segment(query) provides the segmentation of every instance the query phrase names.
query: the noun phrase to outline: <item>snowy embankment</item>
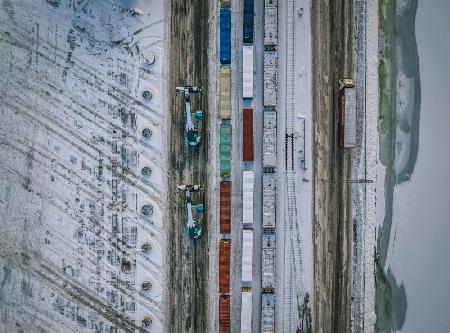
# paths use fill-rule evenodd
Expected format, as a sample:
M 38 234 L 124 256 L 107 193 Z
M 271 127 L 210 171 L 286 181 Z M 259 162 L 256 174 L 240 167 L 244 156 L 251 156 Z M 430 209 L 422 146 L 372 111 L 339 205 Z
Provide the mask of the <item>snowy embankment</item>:
M 0 219 L 3 225 L 0 240 L 0 298 L 1 326 L 7 330 L 67 332 L 114 332 L 140 327 L 146 317 L 152 320 L 151 332 L 163 331 L 162 300 L 164 251 L 163 218 L 165 213 L 166 173 L 164 144 L 166 136 L 164 61 L 164 16 L 162 3 L 156 0 L 146 1 L 101 2 L 97 1 L 19 1 L 4 1 L 0 11 L 0 189 Z M 147 292 L 142 289 L 142 282 L 151 282 L 151 288 Z M 141 251 L 148 244 L 152 247 L 148 252 Z M 140 10 L 129 11 L 134 6 Z

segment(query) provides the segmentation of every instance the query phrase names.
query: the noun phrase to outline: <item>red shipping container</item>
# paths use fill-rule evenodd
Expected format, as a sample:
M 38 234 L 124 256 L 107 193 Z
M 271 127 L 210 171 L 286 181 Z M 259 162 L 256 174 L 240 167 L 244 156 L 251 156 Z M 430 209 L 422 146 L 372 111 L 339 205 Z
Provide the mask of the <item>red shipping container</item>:
M 221 293 L 225 293 L 229 292 L 230 272 L 230 256 L 231 240 L 220 240 L 219 253 L 219 290 Z
M 231 181 L 221 181 L 220 184 L 220 233 L 230 233 L 231 231 Z
M 253 136 L 253 109 L 244 109 L 243 112 L 243 161 L 254 161 L 254 150 L 253 145 L 254 147 Z
M 219 333 L 230 333 L 230 296 L 226 295 L 221 295 L 219 299 Z

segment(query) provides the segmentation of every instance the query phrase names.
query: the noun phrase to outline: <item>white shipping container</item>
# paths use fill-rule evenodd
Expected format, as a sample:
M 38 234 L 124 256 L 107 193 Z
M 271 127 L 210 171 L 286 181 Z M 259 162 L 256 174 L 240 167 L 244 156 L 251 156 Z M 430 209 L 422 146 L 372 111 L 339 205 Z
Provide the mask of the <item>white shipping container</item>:
M 253 46 L 243 46 L 243 98 L 245 99 L 249 99 L 253 98 Z
M 274 173 L 264 173 L 263 176 L 263 229 L 271 228 L 275 228 L 276 220 L 276 213 L 275 215 L 276 207 L 276 178 Z
M 253 199 L 254 189 L 254 171 L 243 171 L 243 224 L 248 224 L 253 225 L 253 205 L 254 197 Z
M 354 87 L 348 87 L 344 88 L 345 100 L 344 98 L 345 104 L 345 109 L 344 107 L 345 112 L 344 133 L 344 147 L 349 148 L 356 146 L 356 91 Z
M 252 258 L 253 254 L 253 229 L 244 229 L 243 232 L 242 255 L 242 282 L 252 282 L 252 266 L 253 262 Z
M 272 111 L 264 111 L 264 122 L 263 145 L 263 167 L 272 168 L 276 167 L 276 112 Z
M 261 301 L 261 333 L 271 333 L 275 332 L 275 295 L 273 294 L 263 293 Z
M 275 237 L 275 233 L 269 234 L 263 234 L 262 241 L 262 289 L 268 291 L 274 290 L 275 286 L 275 252 L 276 248 Z
M 276 106 L 277 102 L 277 51 L 265 51 L 264 54 L 264 106 Z
M 265 0 L 265 14 L 264 37 L 264 46 L 277 46 L 277 30 L 278 26 L 277 21 L 277 0 Z
M 240 332 L 243 333 L 252 333 L 252 327 L 251 329 L 252 319 L 252 291 L 243 291 L 242 293 L 241 314 L 241 328 Z

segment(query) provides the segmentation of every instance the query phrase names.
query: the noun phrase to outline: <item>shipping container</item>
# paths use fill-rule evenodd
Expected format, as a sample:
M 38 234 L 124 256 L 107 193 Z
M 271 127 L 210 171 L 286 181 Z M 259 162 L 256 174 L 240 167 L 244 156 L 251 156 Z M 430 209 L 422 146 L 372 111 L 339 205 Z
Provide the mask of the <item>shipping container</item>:
M 220 62 L 223 64 L 231 64 L 231 12 L 229 7 L 225 7 L 220 9 Z
M 277 31 L 278 26 L 277 21 L 278 23 L 277 14 L 277 0 L 265 0 L 265 16 L 264 21 L 265 19 L 264 28 L 264 46 L 274 48 L 277 44 L 277 39 L 278 35 Z
M 276 224 L 276 178 L 274 173 L 264 173 L 263 176 L 263 229 L 274 229 Z
M 243 43 L 246 44 L 252 44 L 253 42 L 254 17 L 254 1 L 252 0 L 244 0 L 244 4 L 243 25 Z
M 231 181 L 221 181 L 220 184 L 220 233 L 230 233 L 231 231 Z
M 277 114 L 273 111 L 266 111 L 262 114 L 264 114 L 264 119 L 263 142 L 263 168 L 275 168 L 276 166 L 276 118 Z
M 264 292 L 274 292 L 275 286 L 275 254 L 276 248 L 275 237 L 275 233 L 263 233 L 262 238 L 262 273 L 261 277 L 262 281 L 262 288 Z
M 242 254 L 242 266 L 241 264 L 242 272 L 242 282 L 252 282 L 252 275 L 253 253 L 253 229 L 243 229 L 243 233 Z
M 243 46 L 243 99 L 253 99 L 253 46 Z
M 276 106 L 277 102 L 277 51 L 265 51 L 264 54 L 264 106 Z
M 339 111 L 338 134 L 338 144 L 340 148 L 352 148 L 356 146 L 356 92 L 353 81 L 350 79 L 342 79 L 339 83 L 340 92 L 339 93 Z
M 244 109 L 243 112 L 243 161 L 253 161 L 254 157 L 253 139 L 253 109 Z
M 220 69 L 220 108 L 219 112 L 220 114 L 220 118 L 228 120 L 231 119 L 231 68 L 228 66 L 221 66 Z
M 261 333 L 275 333 L 275 294 L 271 293 L 263 293 L 261 301 Z
M 220 240 L 219 251 L 219 293 L 228 293 L 230 289 L 229 290 L 230 280 L 230 256 L 231 240 Z
M 243 225 L 253 225 L 253 206 L 254 200 L 253 196 L 254 192 L 254 171 L 243 171 L 243 199 L 242 197 L 243 203 Z
M 252 293 L 251 289 L 244 288 L 242 292 L 242 296 L 241 301 L 242 299 L 241 308 L 241 328 L 240 333 L 252 333 Z
M 231 323 L 230 316 L 230 296 L 226 295 L 221 295 L 219 299 L 219 333 L 230 333 L 230 321 Z
M 220 124 L 220 148 L 219 146 L 220 153 L 220 176 L 225 177 L 229 177 L 231 174 L 231 156 L 232 134 L 232 129 L 231 125 L 227 124 Z

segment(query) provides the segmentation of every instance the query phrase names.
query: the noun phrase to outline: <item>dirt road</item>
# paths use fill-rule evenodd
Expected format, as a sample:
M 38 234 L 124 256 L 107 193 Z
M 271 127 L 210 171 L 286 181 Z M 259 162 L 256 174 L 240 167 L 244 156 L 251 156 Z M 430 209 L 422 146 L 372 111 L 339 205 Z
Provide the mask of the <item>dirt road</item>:
M 337 148 L 337 109 L 338 79 L 352 76 L 352 0 L 322 0 L 313 2 L 312 7 L 313 51 L 313 119 L 314 147 L 313 151 L 314 187 L 314 285 L 314 318 L 313 323 L 315 332 L 350 332 L 351 283 L 351 239 L 352 235 L 351 210 L 351 152 Z
M 208 325 L 207 307 L 208 293 L 208 227 L 205 218 L 203 222 L 203 233 L 201 238 L 197 240 L 189 239 L 185 225 L 185 212 L 182 195 L 176 193 L 176 184 L 200 184 L 206 187 L 207 179 L 207 150 L 208 144 L 206 134 L 203 130 L 202 141 L 197 147 L 189 147 L 184 144 L 184 122 L 183 113 L 185 109 L 184 99 L 181 95 L 175 96 L 175 87 L 190 84 L 194 86 L 208 87 L 208 63 L 207 59 L 208 41 L 208 0 L 171 0 L 170 62 L 168 87 L 171 118 L 170 131 L 169 178 L 168 187 L 170 200 L 167 227 L 168 242 L 167 247 L 167 266 L 169 270 L 169 285 L 167 305 L 168 317 L 166 321 L 167 332 L 206 332 Z M 191 102 L 192 110 L 202 110 L 206 118 L 203 124 L 207 123 L 208 112 L 207 107 L 208 93 L 206 89 L 202 95 L 191 95 Z M 208 204 L 205 199 L 206 210 Z M 203 201 L 197 197 L 198 201 Z

